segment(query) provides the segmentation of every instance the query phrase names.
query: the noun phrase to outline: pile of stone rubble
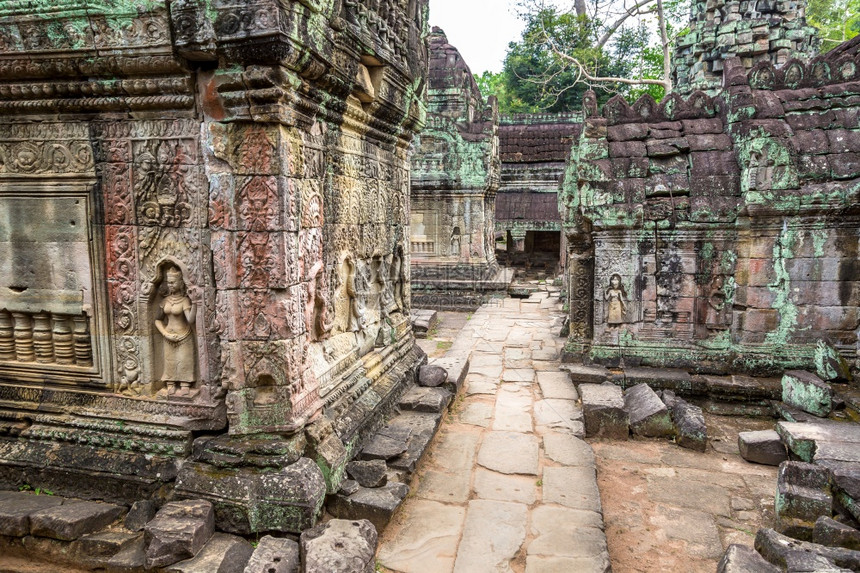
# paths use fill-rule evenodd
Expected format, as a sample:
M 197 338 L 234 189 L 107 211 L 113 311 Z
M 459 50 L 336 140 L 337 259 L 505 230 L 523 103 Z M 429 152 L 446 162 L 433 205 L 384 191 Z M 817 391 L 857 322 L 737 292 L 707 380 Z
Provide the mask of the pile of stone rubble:
M 714 413 L 770 415 L 778 419 L 773 430 L 740 433 L 738 443 L 741 456 L 749 462 L 779 466 L 775 495 L 775 527 L 758 531 L 754 549 L 743 545 L 730 545 L 719 566 L 718 573 L 860 571 L 860 427 L 856 387 L 851 385 L 846 369 L 829 369 L 829 381 L 806 371 L 786 371 L 782 378 L 754 378 L 746 376 L 703 376 L 672 369 L 630 368 L 613 372 L 599 366 L 565 365 L 581 396 L 586 436 L 626 440 L 630 436 L 673 438 L 681 446 L 700 451 L 707 450 L 707 434 L 702 407 Z M 697 402 L 701 407 L 680 399 L 679 394 Z

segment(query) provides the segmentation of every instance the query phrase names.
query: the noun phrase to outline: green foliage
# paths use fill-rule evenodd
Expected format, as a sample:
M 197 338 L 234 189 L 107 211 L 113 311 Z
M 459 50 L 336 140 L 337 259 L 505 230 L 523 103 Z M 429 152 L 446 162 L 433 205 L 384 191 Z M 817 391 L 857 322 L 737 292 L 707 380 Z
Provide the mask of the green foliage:
M 860 33 L 860 0 L 809 0 L 807 5 L 806 18 L 808 23 L 818 29 L 822 41 L 821 48 L 822 53 L 828 51 L 845 41 L 852 39 Z
M 600 104 L 618 92 L 632 100 L 648 92 L 658 101 L 664 96 L 664 87 L 657 85 L 586 81 L 577 65 L 558 53 L 577 59 L 592 77 L 614 77 L 632 79 L 663 79 L 663 52 L 656 35 L 654 5 L 643 7 L 644 17 L 631 18 L 615 31 L 609 42 L 599 48 L 600 38 L 611 24 L 545 6 L 525 14 L 526 26 L 520 40 L 510 43 L 502 72 L 496 73 L 487 72 L 475 77 L 483 96 L 496 95 L 501 113 L 565 112 L 580 109 L 583 94 L 590 88 L 596 91 Z M 663 0 L 669 38 L 686 33 L 680 26 L 688 21 L 690 0 Z
M 503 103 L 510 104 L 509 112 L 568 111 L 580 108 L 582 96 L 589 86 L 578 81 L 579 69 L 556 52 L 560 52 L 576 58 L 593 74 L 612 74 L 611 59 L 600 49 L 595 47 L 597 30 L 595 22 L 571 13 L 560 12 L 553 8 L 545 8 L 529 16 L 521 40 L 509 44 L 503 72 L 509 99 Z

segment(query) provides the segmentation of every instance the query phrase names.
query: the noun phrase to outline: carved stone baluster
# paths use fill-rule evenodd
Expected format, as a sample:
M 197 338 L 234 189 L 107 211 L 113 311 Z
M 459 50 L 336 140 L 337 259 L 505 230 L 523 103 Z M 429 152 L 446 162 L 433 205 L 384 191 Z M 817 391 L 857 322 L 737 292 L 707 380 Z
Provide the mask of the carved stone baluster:
M 12 361 L 16 360 L 13 324 L 11 314 L 5 310 L 0 310 L 0 361 Z
M 33 316 L 33 343 L 36 361 L 40 363 L 52 363 L 55 361 L 51 327 L 51 317 L 49 313 L 45 312 L 41 312 Z
M 76 363 L 81 366 L 88 366 L 92 365 L 92 349 L 89 328 L 89 318 L 85 315 L 78 315 L 73 317 L 74 327 L 74 347 Z
M 33 323 L 32 318 L 29 314 L 20 312 L 12 312 L 14 327 L 14 335 L 16 356 L 16 360 L 20 362 L 31 362 L 35 361 L 35 355 L 33 343 Z
M 67 365 L 75 363 L 75 351 L 71 323 L 68 316 L 62 315 L 53 315 L 53 337 L 55 357 L 57 363 Z

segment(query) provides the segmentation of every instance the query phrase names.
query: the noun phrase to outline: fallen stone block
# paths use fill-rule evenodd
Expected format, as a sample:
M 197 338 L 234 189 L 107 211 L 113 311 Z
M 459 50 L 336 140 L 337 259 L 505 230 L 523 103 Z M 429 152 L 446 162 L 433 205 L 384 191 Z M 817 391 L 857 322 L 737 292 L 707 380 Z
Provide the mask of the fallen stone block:
M 789 405 L 819 417 L 827 417 L 833 409 L 833 390 L 831 386 L 820 379 L 817 375 L 805 371 L 794 370 L 785 372 L 782 381 L 782 401 Z
M 828 468 L 831 472 L 833 498 L 838 504 L 838 508 L 846 515 L 850 515 L 856 522 L 860 522 L 860 463 L 854 463 L 838 462 L 830 460 L 824 460 L 816 463 Z
M 163 568 L 163 573 L 231 573 L 244 571 L 254 550 L 251 544 L 245 539 L 232 535 L 216 532 L 195 557 Z
M 384 529 L 397 509 L 402 503 L 409 491 L 409 487 L 405 484 L 397 482 L 391 482 L 382 487 L 376 488 L 360 488 L 352 494 L 346 495 L 339 493 L 335 495 L 328 505 L 328 511 L 336 517 L 343 519 L 368 519 L 380 532 Z
M 407 451 L 409 440 L 412 434 L 412 427 L 393 426 L 389 423 L 378 431 L 364 447 L 361 453 L 361 458 L 365 460 L 386 460 L 400 455 Z
M 629 422 L 628 415 L 624 408 L 624 401 L 623 392 L 621 388 L 612 384 L 580 384 L 579 390 L 583 408 L 583 414 L 586 436 L 626 440 L 629 434 Z
M 377 532 L 372 523 L 366 520 L 358 520 L 350 521 L 335 519 L 307 530 L 301 534 L 300 542 L 303 573 L 373 573 L 375 569 L 375 555 L 377 544 Z
M 45 509 L 59 506 L 66 500 L 62 497 L 56 496 L 38 495 L 22 492 L 11 492 L 0 501 L 0 535 L 15 537 L 22 537 L 30 534 L 30 515 Z
M 657 368 L 632 367 L 624 369 L 624 387 L 627 388 L 640 384 L 646 384 L 652 388 L 662 390 L 667 389 L 680 394 L 689 394 L 692 389 L 692 382 L 690 374 L 684 370 L 668 368 Z
M 776 529 L 780 532 L 798 539 L 811 540 L 815 522 L 821 515 L 831 516 L 833 500 L 830 488 L 830 473 L 828 469 L 817 465 L 803 462 L 787 461 L 780 464 L 777 480 L 777 489 L 775 499 Z
M 147 522 L 154 518 L 157 508 L 155 502 L 151 500 L 140 500 L 133 503 L 124 520 L 124 527 L 130 531 L 137 532 L 143 530 Z
M 701 408 L 676 397 L 673 391 L 663 390 L 663 399 L 670 411 L 675 429 L 676 442 L 679 446 L 701 452 L 707 450 L 707 429 Z
M 444 388 L 435 388 L 415 386 L 405 392 L 398 402 L 399 409 L 406 411 L 437 413 L 443 412 L 447 407 L 451 400 L 452 396 L 451 392 Z
M 723 401 L 745 402 L 780 399 L 782 391 L 781 380 L 777 378 L 766 378 L 735 374 L 731 376 L 698 375 L 693 377 L 693 385 L 698 393 L 704 392 L 713 398 Z
M 135 540 L 127 545 L 111 558 L 107 562 L 106 569 L 107 573 L 142 573 L 145 571 L 146 553 L 146 547 L 143 535 L 138 535 Z
M 860 551 L 860 530 L 843 523 L 841 523 L 827 516 L 821 516 L 815 523 L 813 531 L 812 542 L 831 547 L 839 547 L 856 551 Z
M 674 435 L 674 429 L 671 416 L 666 406 L 657 394 L 646 384 L 640 384 L 627 389 L 624 393 L 624 408 L 628 415 L 630 428 L 634 434 L 647 437 L 670 437 Z
M 779 421 L 776 426 L 776 430 L 789 450 L 801 460 L 808 462 L 824 460 L 817 454 L 822 444 L 848 444 L 851 451 L 860 451 L 860 425 L 852 423 L 838 422 L 827 420 L 818 420 L 813 423 L 804 423 Z
M 785 421 L 792 422 L 817 422 L 821 419 L 817 417 L 790 406 L 781 401 L 774 400 L 771 403 L 775 416 Z
M 430 364 L 444 369 L 448 375 L 447 380 L 443 386 L 456 395 L 462 387 L 470 367 L 470 354 L 466 351 L 455 351 L 452 347 L 445 356 L 431 359 Z
M 412 473 L 432 440 L 441 421 L 442 413 L 404 412 L 389 422 L 389 427 L 404 430 L 409 429 L 410 435 L 406 450 L 398 456 L 388 459 L 387 464 L 391 469 L 404 471 L 408 474 Z
M 763 430 L 761 431 L 754 431 L 740 432 L 738 436 L 738 445 L 741 457 L 747 461 L 765 465 L 777 466 L 787 460 L 787 451 L 778 433 L 774 430 Z
M 202 499 L 211 501 L 215 507 L 215 518 L 219 530 L 240 535 L 273 531 L 299 533 L 314 523 L 320 514 L 327 490 L 325 478 L 319 466 L 313 460 L 303 457 L 294 463 L 277 469 L 253 467 L 220 467 L 197 462 L 185 462 L 177 480 L 175 491 L 177 497 L 183 499 Z
M 414 333 L 416 338 L 426 338 L 429 331 L 436 327 L 438 320 L 437 311 L 426 309 L 413 309 L 411 312 L 411 321 Z
M 839 548 L 834 548 L 795 539 L 783 535 L 772 529 L 760 529 L 756 536 L 754 547 L 768 562 L 779 567 L 784 571 L 801 572 L 825 572 L 860 571 L 860 552 Z
M 195 556 L 209 540 L 214 532 L 215 524 L 215 513 L 211 503 L 204 500 L 190 500 L 168 503 L 159 510 L 154 518 L 145 526 L 146 556 L 146 568 L 164 567 Z
M 850 366 L 848 362 L 839 352 L 835 347 L 822 341 L 818 341 L 814 358 L 816 368 L 816 372 L 823 380 L 832 381 L 841 381 L 850 382 L 852 378 Z
M 726 550 L 718 565 L 717 573 L 779 573 L 780 569 L 766 561 L 759 553 L 752 548 L 744 545 L 736 544 L 732 544 Z
M 30 531 L 31 535 L 69 541 L 75 540 L 86 534 L 93 533 L 108 526 L 125 512 L 126 508 L 116 505 L 104 503 L 85 501 L 68 501 L 62 505 L 45 509 L 30 515 Z
M 87 560 L 99 560 L 102 564 L 119 553 L 127 547 L 135 543 L 138 539 L 142 539 L 142 534 L 123 531 L 107 530 L 83 536 L 78 539 L 74 544 L 76 554 Z
M 383 460 L 370 460 L 368 461 L 353 461 L 348 463 L 346 467 L 346 473 L 362 487 L 373 488 L 384 486 L 387 481 L 387 466 Z
M 298 573 L 300 564 L 300 550 L 297 542 L 287 538 L 278 538 L 270 536 L 265 536 L 260 539 L 243 573 Z
M 446 383 L 448 379 L 448 371 L 437 365 L 429 364 L 420 367 L 418 377 L 418 384 L 423 387 L 439 387 Z
M 601 384 L 609 380 L 609 371 L 605 367 L 597 365 L 565 364 L 561 364 L 559 368 L 567 372 L 571 381 L 577 386 L 583 383 L 594 384 Z

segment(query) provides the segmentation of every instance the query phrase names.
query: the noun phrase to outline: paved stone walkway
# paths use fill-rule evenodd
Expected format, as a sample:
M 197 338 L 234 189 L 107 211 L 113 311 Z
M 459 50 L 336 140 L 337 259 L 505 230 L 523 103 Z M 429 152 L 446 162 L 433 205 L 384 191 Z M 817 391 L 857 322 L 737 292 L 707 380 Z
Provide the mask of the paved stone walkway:
M 385 531 L 376 557 L 385 570 L 407 573 L 556 572 L 603 572 L 610 569 L 592 448 L 582 440 L 583 428 L 576 389 L 558 368 L 563 339 L 558 337 L 560 309 L 557 297 L 541 291 L 524 300 L 508 298 L 478 309 L 453 343 L 452 352 L 472 349 L 469 375 L 413 483 L 413 492 Z

